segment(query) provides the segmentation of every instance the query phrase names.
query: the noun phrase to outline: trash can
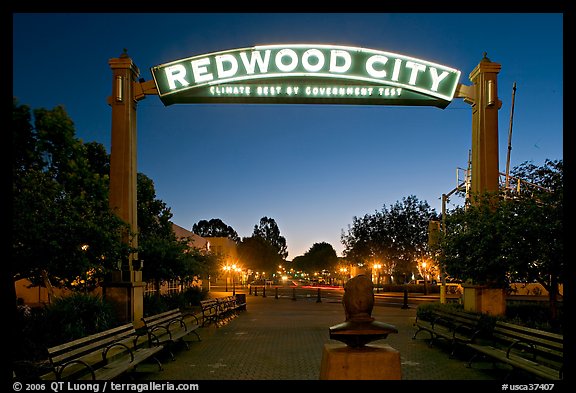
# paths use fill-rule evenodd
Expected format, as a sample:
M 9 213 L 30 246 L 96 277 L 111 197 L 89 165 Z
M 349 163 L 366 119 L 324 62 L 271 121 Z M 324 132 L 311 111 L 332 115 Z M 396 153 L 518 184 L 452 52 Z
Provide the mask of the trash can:
M 236 303 L 238 304 L 242 304 L 242 307 L 240 307 L 240 310 L 246 310 L 246 294 L 236 294 Z

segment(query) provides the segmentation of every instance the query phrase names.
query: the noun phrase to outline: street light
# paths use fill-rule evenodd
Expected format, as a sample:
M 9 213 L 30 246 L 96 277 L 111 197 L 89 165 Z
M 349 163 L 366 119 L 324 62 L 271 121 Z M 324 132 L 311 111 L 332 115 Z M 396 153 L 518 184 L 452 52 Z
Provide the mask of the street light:
M 228 282 L 229 274 L 231 267 L 229 265 L 225 265 L 223 268 L 223 269 L 226 273 L 225 280 L 225 291 L 228 292 Z
M 426 296 L 428 294 L 427 281 L 427 276 L 428 274 L 426 269 L 427 267 L 427 263 L 424 259 L 421 263 L 422 271 L 422 275 L 424 279 L 424 291 Z
M 376 262 L 373 266 L 374 268 L 377 272 L 377 293 L 379 293 L 380 274 L 380 270 L 382 266 L 381 264 L 377 263 Z
M 342 267 L 338 270 L 340 270 L 342 281 L 342 287 L 346 286 L 345 285 L 345 278 L 347 278 L 347 274 L 348 270 L 346 267 Z
M 231 268 L 233 272 L 232 278 L 233 290 L 233 296 L 235 296 L 235 277 L 237 273 L 241 272 L 241 268 L 237 266 L 235 265 L 237 264 L 233 264 Z

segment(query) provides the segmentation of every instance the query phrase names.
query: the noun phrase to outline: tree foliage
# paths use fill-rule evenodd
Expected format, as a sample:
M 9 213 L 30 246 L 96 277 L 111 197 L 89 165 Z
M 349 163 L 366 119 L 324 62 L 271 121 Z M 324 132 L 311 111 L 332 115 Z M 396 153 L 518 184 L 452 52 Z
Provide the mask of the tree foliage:
M 563 282 L 564 258 L 563 242 L 564 238 L 563 221 L 563 162 L 546 160 L 544 166 L 538 167 L 528 161 L 513 169 L 512 174 L 516 177 L 530 183 L 524 183 L 519 193 L 503 190 L 495 207 L 488 195 L 477 195 L 467 206 L 457 207 L 446 216 L 446 230 L 440 243 L 441 253 L 441 262 L 450 275 L 464 279 L 469 279 L 476 283 L 506 288 L 510 282 L 529 282 L 538 281 L 552 294 L 557 295 L 557 284 Z
M 273 272 L 277 270 L 278 265 L 282 264 L 284 260 L 278 253 L 276 248 L 260 236 L 252 236 L 250 237 L 244 237 L 238 245 L 238 256 L 243 266 L 254 271 L 263 272 Z
M 277 270 L 278 265 L 283 264 L 288 254 L 287 249 L 286 240 L 281 234 L 276 222 L 273 218 L 263 217 L 259 220 L 259 224 L 254 226 L 254 230 L 252 236 L 248 237 L 244 237 L 238 245 L 238 255 L 244 266 L 255 271 L 273 272 Z
M 61 105 L 51 110 L 39 109 L 32 111 L 25 105 L 20 105 L 13 100 L 13 129 L 12 204 L 13 210 L 11 271 L 13 278 L 28 278 L 38 282 L 45 271 L 55 286 L 72 287 L 90 277 L 96 282 L 109 270 L 115 268 L 117 261 L 129 254 L 128 246 L 122 243 L 118 234 L 128 226 L 108 208 L 108 173 L 104 164 L 105 150 L 101 145 L 95 143 L 85 144 L 75 137 L 74 125 Z
M 293 263 L 295 269 L 304 271 L 310 274 L 324 270 L 333 271 L 338 261 L 337 255 L 332 245 L 326 242 L 321 242 L 319 243 L 314 243 L 310 249 L 303 255 L 294 258 Z
M 368 214 L 359 218 L 354 216 L 352 225 L 348 226 L 348 232 L 342 231 L 341 238 L 346 259 L 357 264 L 370 264 L 378 261 L 383 267 L 383 272 L 388 275 L 399 274 L 407 276 L 417 271 L 415 262 L 428 253 L 428 224 L 430 220 L 437 220 L 436 211 L 430 207 L 426 201 L 419 201 L 416 196 L 411 195 L 389 207 L 384 206 L 381 211 L 377 211 L 373 214 Z
M 171 219 L 173 215 L 170 208 L 163 201 L 156 198 L 154 183 L 150 178 L 139 172 L 138 177 L 138 215 L 139 237 L 139 258 L 144 260 L 143 274 L 145 281 L 154 281 L 158 286 L 161 282 L 173 279 L 184 281 L 191 280 L 191 276 L 210 272 L 214 261 L 212 256 L 204 254 L 188 245 L 189 239 L 177 239 L 173 229 Z
M 254 225 L 253 236 L 257 236 L 262 238 L 274 248 L 283 261 L 286 259 L 288 255 L 286 239 L 280 234 L 280 230 L 276 222 L 273 218 L 269 218 L 265 216 L 260 219 L 259 225 Z
M 130 231 L 129 225 L 121 220 L 109 207 L 109 157 L 103 145 L 95 142 L 85 143 L 75 137 L 74 125 L 61 106 L 51 110 L 39 109 L 33 111 L 13 100 L 13 127 L 12 206 L 13 204 L 11 275 L 14 279 L 27 278 L 38 284 L 46 274 L 53 285 L 76 289 L 82 283 L 82 288 L 97 286 L 107 272 L 118 269 L 118 262 L 127 258 L 130 252 L 137 251 L 140 259 L 145 261 L 144 277 L 151 280 L 182 279 L 209 267 L 210 258 L 188 249 L 187 240 L 176 240 L 171 223 L 172 213 L 163 201 L 157 199 L 153 181 L 141 172 L 137 176 L 138 250 L 132 250 L 122 241 L 121 234 Z
M 226 237 L 231 239 L 237 243 L 240 241 L 240 238 L 235 230 L 230 226 L 226 224 L 220 219 L 213 218 L 209 220 L 201 220 L 197 223 L 193 225 L 192 232 L 200 236 L 205 237 Z

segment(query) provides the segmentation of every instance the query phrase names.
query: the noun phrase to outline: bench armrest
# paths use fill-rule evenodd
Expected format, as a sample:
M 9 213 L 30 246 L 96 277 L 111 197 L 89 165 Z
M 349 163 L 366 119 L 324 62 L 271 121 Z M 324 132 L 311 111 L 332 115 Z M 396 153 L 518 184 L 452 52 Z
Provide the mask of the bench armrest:
M 155 331 L 163 328 L 172 340 L 172 335 L 170 331 L 167 326 L 158 325 L 149 330 L 148 334 L 150 335 L 152 342 L 152 337 L 154 337 L 155 338 L 157 343 L 159 343 L 159 341 L 158 336 L 154 333 Z
M 132 350 L 124 343 L 120 342 L 114 342 L 106 347 L 103 351 L 102 354 L 102 358 L 106 363 L 108 353 L 111 348 L 118 346 L 124 347 L 129 353 L 131 357 L 131 362 L 134 361 L 134 354 Z
M 146 336 L 150 347 L 150 339 L 149 335 L 147 331 L 143 331 L 139 333 L 136 333 L 134 338 L 133 343 L 134 349 L 137 349 L 139 344 L 139 340 L 141 337 L 146 338 Z
M 186 324 L 183 319 L 183 317 L 178 317 L 169 321 L 167 325 L 166 326 L 167 330 L 169 330 L 171 325 L 176 323 L 179 324 L 181 324 L 179 325 L 185 329 L 183 330 L 187 330 L 187 328 Z
M 197 325 L 199 324 L 199 320 L 197 316 L 193 313 L 185 313 L 187 314 L 183 314 L 183 319 L 189 316 L 192 316 L 195 320 Z
M 92 380 L 96 380 L 96 377 L 95 372 L 92 366 L 86 362 L 80 359 L 75 359 L 63 364 L 55 370 L 54 370 L 56 375 L 56 379 L 59 380 L 61 379 L 64 369 L 70 365 L 75 364 L 79 364 L 83 365 L 90 371 L 92 378 Z
M 431 325 L 433 330 L 436 324 L 444 325 L 450 328 L 452 328 L 452 324 L 451 321 L 441 316 L 439 316 L 433 319 L 432 318 Z
M 532 351 L 532 358 L 536 360 L 536 346 L 532 343 L 530 343 L 519 339 L 514 341 L 508 346 L 508 347 L 506 351 L 506 357 L 508 358 L 510 357 L 510 353 L 514 347 L 523 345 L 524 346 L 529 346 Z

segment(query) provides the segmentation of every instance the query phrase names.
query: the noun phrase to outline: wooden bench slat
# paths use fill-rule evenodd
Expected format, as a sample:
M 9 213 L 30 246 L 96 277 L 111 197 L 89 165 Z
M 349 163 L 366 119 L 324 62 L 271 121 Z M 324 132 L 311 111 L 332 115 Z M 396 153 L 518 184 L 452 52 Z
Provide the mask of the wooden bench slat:
M 192 333 L 196 335 L 198 341 L 202 341 L 196 330 L 201 326 L 197 317 L 193 314 L 184 315 L 179 308 L 142 318 L 143 323 L 149 337 L 149 341 L 158 344 L 165 345 L 171 356 L 174 360 L 174 355 L 168 347 L 174 345 L 178 342 L 183 342 L 188 349 L 188 345 L 183 339 Z M 195 323 L 186 323 L 185 316 L 193 316 Z
M 163 348 L 161 347 L 137 347 L 137 341 L 138 335 L 133 324 L 129 323 L 46 349 L 53 369 L 52 373 L 41 377 L 43 379 L 107 379 L 118 376 L 130 370 L 135 370 L 138 364 L 153 357 L 161 370 L 163 365 L 153 356 Z
M 499 362 L 507 364 L 514 369 L 519 369 L 544 379 L 553 380 L 563 379 L 563 335 L 544 331 L 501 321 L 496 321 L 490 342 L 482 344 L 474 342 L 467 345 L 477 353 L 468 362 L 469 368 L 478 354 Z
M 204 299 L 200 303 L 202 311 L 202 326 L 206 326 L 208 324 L 213 323 L 218 326 L 224 321 L 237 316 L 238 311 L 247 309 L 246 308 L 245 296 L 244 301 L 238 302 L 239 296 L 235 295 L 228 296 L 217 298 Z
M 484 333 L 484 329 L 481 324 L 482 320 L 480 315 L 473 314 L 462 311 L 454 311 L 438 309 L 431 310 L 430 320 L 424 320 L 417 316 L 414 325 L 417 329 L 412 338 L 416 339 L 418 335 L 421 331 L 426 331 L 430 337 L 430 346 L 438 339 L 443 339 L 447 341 L 451 348 L 450 356 L 454 356 L 458 346 L 461 346 L 473 341 L 476 337 Z

